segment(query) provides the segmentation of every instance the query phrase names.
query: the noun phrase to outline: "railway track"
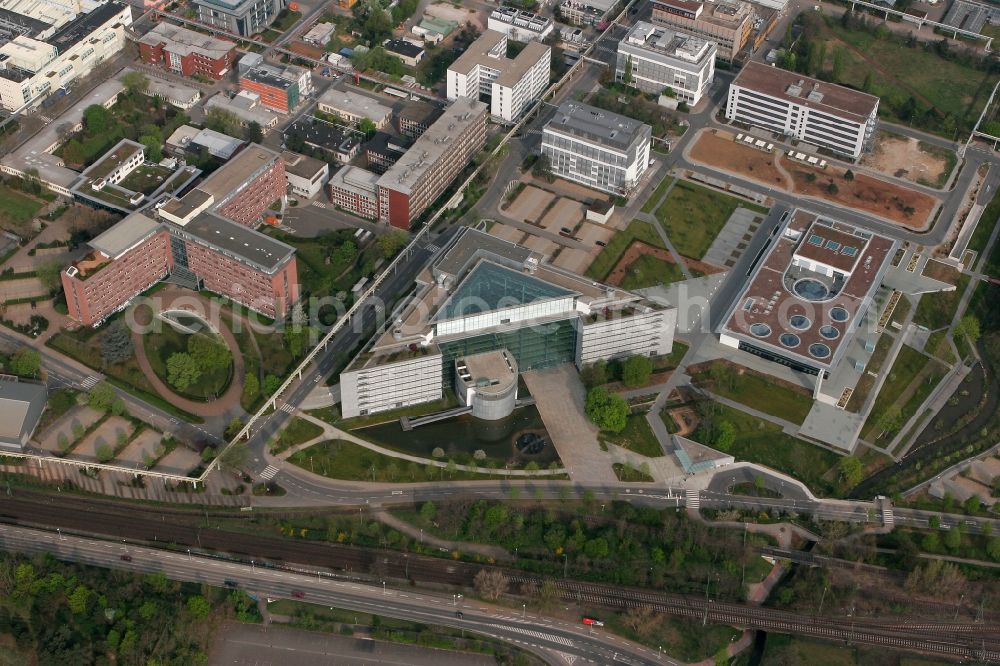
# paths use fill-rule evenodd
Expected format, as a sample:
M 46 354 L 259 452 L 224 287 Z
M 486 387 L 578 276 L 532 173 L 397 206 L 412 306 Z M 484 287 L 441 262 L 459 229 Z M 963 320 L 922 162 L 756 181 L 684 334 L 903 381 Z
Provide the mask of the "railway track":
M 447 587 L 472 587 L 474 578 L 484 565 L 400 552 L 202 527 L 198 525 L 206 516 L 184 510 L 157 511 L 144 507 L 125 507 L 68 497 L 55 503 L 49 495 L 20 492 L 17 497 L 0 498 L 0 521 L 14 524 L 64 530 L 172 547 L 197 547 L 213 556 L 257 562 L 259 566 L 298 567 L 304 565 L 323 570 L 329 575 L 363 580 L 391 578 Z M 564 601 L 617 610 L 647 606 L 658 612 L 712 623 L 841 641 L 971 659 L 1000 661 L 1000 624 L 931 622 L 907 619 L 818 617 L 690 595 L 628 588 L 597 583 L 565 580 L 556 583 Z M 544 578 L 513 569 L 503 569 L 511 583 L 518 585 L 540 585 Z

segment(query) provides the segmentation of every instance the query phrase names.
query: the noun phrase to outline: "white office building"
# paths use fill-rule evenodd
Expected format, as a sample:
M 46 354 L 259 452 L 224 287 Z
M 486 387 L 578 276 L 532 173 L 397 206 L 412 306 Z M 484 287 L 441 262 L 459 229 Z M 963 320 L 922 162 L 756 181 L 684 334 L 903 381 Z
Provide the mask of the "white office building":
M 539 97 L 549 84 L 551 65 L 551 47 L 537 42 L 529 42 L 513 60 L 506 57 L 508 39 L 505 33 L 487 30 L 447 69 L 447 99 L 453 100 L 463 97 L 474 99 L 490 97 L 491 113 L 494 119 L 504 122 L 515 122 L 531 103 Z
M 552 19 L 512 7 L 502 6 L 492 11 L 488 19 L 487 29 L 505 34 L 510 40 L 522 42 L 542 41 L 553 32 L 554 26 Z
M 417 289 L 388 329 L 346 368 L 340 378 L 343 417 L 361 416 L 441 399 L 444 386 L 453 386 L 476 418 L 496 419 L 510 412 L 516 398 L 517 374 L 567 363 L 582 365 L 636 355 L 651 357 L 671 353 L 677 310 L 658 306 L 624 290 L 610 288 L 543 262 L 541 254 L 468 227 L 456 233 L 432 264 L 417 277 Z
M 626 195 L 633 190 L 648 167 L 651 139 L 651 127 L 634 119 L 574 101 L 562 103 L 554 117 L 543 127 L 542 154 L 549 157 L 553 174 L 595 189 L 617 195 Z
M 697 104 L 709 90 L 714 77 L 717 46 L 714 42 L 641 21 L 635 24 L 618 46 L 616 81 L 629 80 L 631 85 L 647 93 L 659 94 L 669 87 L 675 92 L 678 99 L 691 105 Z
M 131 7 L 119 2 L 108 2 L 65 23 L 44 40 L 22 34 L 0 47 L 0 106 L 12 112 L 25 106 L 37 106 L 50 94 L 61 88 L 68 88 L 78 79 L 89 74 L 95 66 L 119 52 L 125 44 L 125 32 L 132 23 Z
M 392 108 L 369 96 L 350 90 L 339 90 L 331 87 L 318 98 L 318 110 L 324 113 L 334 114 L 339 116 L 348 123 L 357 124 L 363 119 L 370 119 L 375 125 L 376 129 L 381 129 L 390 123 L 392 116 Z
M 725 118 L 742 124 L 760 127 L 829 150 L 834 153 L 855 159 L 871 148 L 877 126 L 878 97 L 760 63 L 750 61 L 730 85 Z

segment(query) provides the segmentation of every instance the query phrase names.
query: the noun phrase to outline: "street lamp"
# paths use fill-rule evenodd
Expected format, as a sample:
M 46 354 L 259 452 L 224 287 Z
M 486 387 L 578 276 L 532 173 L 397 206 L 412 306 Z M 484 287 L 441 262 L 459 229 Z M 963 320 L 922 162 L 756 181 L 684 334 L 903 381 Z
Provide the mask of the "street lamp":
M 383 587 L 383 596 L 387 595 L 386 594 L 386 583 L 383 579 L 382 583 Z
M 523 603 L 522 606 L 522 620 L 524 620 L 526 615 L 526 604 Z
M 254 560 L 251 560 L 251 564 L 252 572 L 255 572 L 255 565 Z

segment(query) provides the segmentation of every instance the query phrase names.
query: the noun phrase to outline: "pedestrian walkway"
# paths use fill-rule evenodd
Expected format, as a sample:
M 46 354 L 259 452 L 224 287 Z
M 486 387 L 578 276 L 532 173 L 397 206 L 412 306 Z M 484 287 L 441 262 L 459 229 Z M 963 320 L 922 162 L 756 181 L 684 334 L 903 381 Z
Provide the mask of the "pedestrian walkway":
M 460 551 L 466 553 L 475 553 L 497 561 L 504 561 L 513 559 L 508 551 L 502 547 L 461 541 L 452 541 L 436 537 L 386 511 L 380 511 L 373 514 L 375 519 L 392 528 L 424 544 L 429 544 L 435 547 L 455 551 Z

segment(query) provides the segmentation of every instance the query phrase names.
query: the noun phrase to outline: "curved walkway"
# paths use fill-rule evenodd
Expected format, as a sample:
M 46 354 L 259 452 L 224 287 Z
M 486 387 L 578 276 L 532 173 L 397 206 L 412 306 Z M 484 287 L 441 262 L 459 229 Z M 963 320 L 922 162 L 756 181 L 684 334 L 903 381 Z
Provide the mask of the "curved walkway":
M 207 402 L 196 401 L 179 396 L 154 373 L 145 351 L 142 335 L 136 331 L 132 332 L 136 360 L 143 373 L 159 395 L 180 409 L 200 417 L 211 417 L 223 415 L 234 408 L 240 408 L 240 399 L 245 378 L 245 363 L 237 341 L 230 328 L 220 321 L 211 322 L 218 330 L 233 356 L 233 377 L 226 392 L 217 399 Z M 176 292 L 167 291 L 156 294 L 161 301 L 156 305 L 160 310 L 171 309 L 171 304 L 175 298 L 182 298 L 188 303 L 193 297 L 208 303 L 207 299 L 189 292 Z
M 296 416 L 323 428 L 323 434 L 313 439 L 288 449 L 275 456 L 265 451 L 265 457 L 270 461 L 284 461 L 295 453 L 312 445 L 333 439 L 340 439 L 361 446 L 379 454 L 423 465 L 444 468 L 450 466 L 447 462 L 416 456 L 382 447 L 337 428 L 324 421 L 304 412 L 298 412 Z M 564 468 L 535 470 L 513 469 L 496 469 L 460 464 L 455 464 L 455 470 L 488 475 L 526 478 L 539 477 L 549 477 L 568 473 Z

